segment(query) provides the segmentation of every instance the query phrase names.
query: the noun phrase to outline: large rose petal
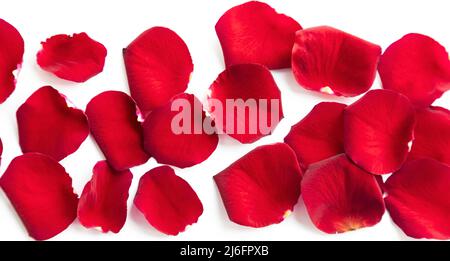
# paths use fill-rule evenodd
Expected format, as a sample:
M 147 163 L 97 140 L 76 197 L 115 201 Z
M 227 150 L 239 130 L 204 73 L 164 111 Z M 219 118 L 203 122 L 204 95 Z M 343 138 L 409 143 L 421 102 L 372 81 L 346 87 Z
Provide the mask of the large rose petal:
M 111 168 L 106 161 L 100 161 L 94 166 L 92 179 L 86 184 L 80 198 L 78 205 L 78 218 L 81 224 L 87 228 L 98 227 L 105 233 L 111 231 L 114 233 L 118 233 L 125 223 L 127 214 L 127 205 L 128 193 L 132 180 L 132 173 L 128 170 L 118 172 Z
M 152 110 L 165 104 L 174 96 L 185 91 L 189 82 L 191 74 L 193 70 L 193 63 L 188 48 L 182 39 L 174 32 L 168 28 L 160 27 L 154 27 L 145 31 L 132 42 L 128 47 L 123 50 L 124 59 L 131 95 L 143 113 L 145 115 Z
M 387 195 L 385 199 L 386 206 L 394 222 L 410 237 L 419 238 L 450 239 L 450 170 L 450 166 L 439 162 L 433 159 L 421 159 L 407 162 L 400 170 L 389 177 L 385 184 L 385 188 Z
M 28 153 L 14 158 L 0 180 L 0 186 L 4 191 L 20 217 L 31 237 L 37 240 L 45 240 L 53 237 L 65 230 L 73 221 L 76 217 L 78 197 L 73 191 L 72 184 L 72 180 L 63 167 L 51 158 L 42 154 L 34 153 Z
M 416 107 L 424 108 L 430 105 L 446 91 L 450 89 L 450 64 L 449 55 L 443 46 L 428 36 L 413 33 L 406 35 L 399 40 L 390 45 L 381 56 L 378 68 L 383 88 L 398 91 L 407 96 Z
M 51 73 L 62 79 L 77 82 L 84 82 L 103 71 L 107 50 L 102 44 L 90 38 L 85 32 L 77 34 L 69 35 L 61 34 L 50 37 L 44 42 L 42 42 L 42 48 L 37 55 L 37 62 L 42 69 Z
M 409 148 L 408 143 L 412 140 L 415 121 L 415 112 L 413 107 L 406 97 L 393 91 L 387 90 L 374 90 L 369 92 L 357 101 L 345 109 L 344 114 L 344 147 L 347 154 L 355 163 L 367 171 L 374 174 L 387 174 L 399 169 L 406 159 L 408 154 Z
M 298 31 L 296 34 L 292 57 L 292 65 L 293 73 L 298 83 L 306 89 L 341 96 L 355 96 L 366 92 L 371 86 L 375 78 L 378 61 L 381 53 L 381 47 L 334 28 L 326 26 L 321 26 Z
M 149 223 L 158 230 L 163 233 L 170 235 L 176 235 L 185 230 L 187 226 L 197 222 L 198 219 L 203 212 L 203 207 L 201 202 L 196 193 L 186 181 L 176 175 L 170 167 L 166 166 L 162 166 L 153 169 L 142 176 L 139 185 L 134 201 L 135 206 L 142 212 Z
M 227 67 L 234 64 L 251 63 L 256 63 L 264 65 L 271 69 L 288 68 L 291 66 L 291 55 L 296 31 L 303 29 L 295 20 L 283 14 L 278 13 L 266 3 L 252 1 L 234 7 L 229 10 L 220 18 L 215 27 L 216 32 L 221 44 L 225 61 Z
M 138 165 L 145 163 L 149 158 L 143 147 L 143 140 L 142 127 L 138 119 L 138 112 L 135 103 L 127 94 L 117 91 L 106 91 L 93 98 L 88 104 L 86 108 L 86 112 L 91 132 L 100 148 L 111 166 L 118 171 L 125 170 Z
M 20 106 L 16 113 L 18 126 L 19 141 L 21 148 L 24 153 L 31 152 L 38 152 L 50 156 L 59 161 L 76 151 L 87 137 L 89 133 L 88 123 L 83 111 L 68 106 L 65 97 L 56 90 L 50 86 L 46 86 L 39 89 L 28 98 L 25 103 Z
M 283 143 L 277 143 L 272 145 L 267 145 L 258 147 L 244 156 L 222 171 L 214 177 L 230 220 L 240 225 L 254 227 L 262 227 L 282 222 L 291 212 L 299 199 L 300 193 L 300 184 L 302 176 L 302 172 L 297 162 L 295 154 L 289 146 Z

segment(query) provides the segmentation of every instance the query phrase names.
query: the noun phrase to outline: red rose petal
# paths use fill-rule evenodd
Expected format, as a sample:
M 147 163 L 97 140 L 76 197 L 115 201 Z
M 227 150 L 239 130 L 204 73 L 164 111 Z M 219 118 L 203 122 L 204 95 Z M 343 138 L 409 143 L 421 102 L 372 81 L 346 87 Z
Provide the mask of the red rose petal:
M 203 212 L 203 207 L 201 202 L 196 193 L 186 181 L 176 175 L 170 167 L 166 166 L 163 166 L 152 169 L 141 177 L 136 195 L 134 201 L 135 206 L 142 212 L 149 223 L 158 230 L 163 233 L 170 235 L 176 235 L 185 230 L 187 226 L 197 222 L 198 219 Z
M 387 196 L 385 199 L 386 206 L 394 222 L 410 237 L 421 238 L 450 239 L 450 167 L 433 159 L 421 159 L 412 161 L 406 163 L 400 170 L 389 177 L 385 185 Z
M 61 34 L 50 37 L 44 42 L 42 42 L 42 48 L 37 55 L 37 62 L 42 69 L 51 73 L 63 79 L 75 82 L 84 82 L 103 71 L 107 50 L 102 44 L 90 38 L 85 32 L 77 34 L 69 35 Z
M 415 112 L 413 107 L 406 97 L 393 91 L 387 90 L 374 90 L 369 92 L 357 101 L 345 109 L 344 114 L 344 147 L 347 154 L 357 165 L 374 174 L 387 174 L 399 169 L 406 159 L 409 150 L 408 143 L 412 140 L 415 121 Z
M 144 139 L 144 147 L 147 152 L 155 158 L 158 163 L 171 165 L 182 168 L 189 167 L 204 161 L 213 153 L 217 146 L 218 142 L 218 136 L 216 133 L 208 134 L 203 130 L 203 121 L 210 121 L 203 110 L 201 102 L 192 94 L 181 94 L 174 97 L 173 100 L 164 106 L 152 111 L 146 118 L 143 125 Z M 172 123 L 181 112 L 184 116 L 184 109 L 188 110 L 187 114 L 190 118 L 190 127 L 186 128 L 187 133 L 174 133 L 172 127 Z M 184 106 L 187 106 L 175 111 L 171 109 L 177 103 Z M 189 124 L 181 119 L 182 124 Z M 196 129 L 198 129 L 199 133 L 195 133 Z M 195 106 L 199 110 L 195 111 Z
M 4 191 L 20 217 L 31 237 L 37 240 L 45 240 L 53 237 L 65 230 L 73 221 L 76 217 L 76 212 L 78 200 L 78 196 L 73 192 L 72 184 L 72 180 L 63 167 L 51 158 L 42 154 L 34 153 L 28 153 L 14 158 L 0 180 L 0 186 Z
M 283 143 L 278 143 L 270 145 L 260 146 L 250 152 L 216 175 L 214 177 L 228 215 L 231 221 L 244 226 L 257 227 L 262 227 L 282 222 L 294 208 L 300 196 L 300 184 L 302 176 L 302 172 L 296 160 L 295 154 L 289 146 Z
M 111 231 L 114 233 L 118 233 L 125 223 L 127 215 L 127 205 L 128 193 L 132 180 L 132 173 L 128 170 L 118 172 L 111 168 L 106 161 L 100 161 L 94 166 L 92 179 L 85 185 L 78 204 L 78 218 L 81 224 L 87 228 L 96 227 L 101 228 L 104 233 Z
M 16 79 L 13 73 L 16 69 L 19 69 L 21 65 L 24 52 L 24 42 L 22 37 L 18 31 L 11 25 L 4 20 L 0 19 L 0 88 L 0 104 L 4 102 L 11 94 L 14 91 L 16 83 Z
M 423 108 L 430 105 L 446 91 L 450 89 L 450 64 L 449 55 L 443 46 L 428 36 L 413 33 L 407 35 L 390 45 L 381 56 L 378 68 L 383 88 L 397 91 L 407 96 L 416 107 Z
M 32 152 L 38 152 L 50 156 L 59 161 L 76 151 L 87 137 L 89 133 L 89 129 L 86 117 L 82 111 L 68 106 L 65 97 L 56 90 L 50 86 L 45 86 L 34 92 L 19 108 L 16 113 L 18 126 L 19 142 L 23 153 Z
M 343 137 L 343 113 L 346 106 L 345 104 L 330 102 L 321 102 L 314 107 L 308 115 L 292 127 L 290 131 L 284 140 L 295 152 L 300 165 L 305 170 L 311 164 L 328 158 L 344 152 Z
M 231 66 L 221 73 L 210 87 L 209 102 L 209 110 L 219 129 L 221 129 L 230 136 L 242 143 L 251 143 L 271 133 L 275 128 L 277 124 L 283 117 L 280 91 L 270 72 L 266 67 L 256 64 L 242 64 Z M 220 111 L 211 103 L 214 102 L 219 102 L 223 109 Z M 227 100 L 234 102 L 236 106 L 232 106 L 227 109 Z M 267 130 L 262 131 L 261 126 L 268 126 Z M 229 121 L 230 115 L 234 116 L 233 121 Z M 265 101 L 266 106 L 262 106 L 262 101 Z M 260 116 L 264 114 L 266 121 Z M 277 103 L 272 106 L 273 101 Z
M 292 47 L 294 42 L 295 32 L 303 28 L 293 19 L 283 14 L 278 13 L 266 3 L 252 1 L 234 7 L 229 10 L 220 18 L 215 27 L 217 35 L 220 41 L 224 55 L 225 62 L 227 67 L 234 64 L 251 63 L 256 63 L 264 65 L 271 69 L 289 68 L 291 65 L 291 57 Z
M 111 166 L 118 171 L 125 170 L 144 163 L 150 158 L 143 149 L 143 140 L 142 127 L 138 119 L 138 112 L 135 103 L 127 94 L 117 91 L 106 91 L 93 98 L 88 104 L 86 108 L 86 112 L 91 132 L 100 148 Z
M 311 219 L 316 227 L 326 233 L 340 233 L 375 225 L 380 221 L 385 209 L 381 190 L 374 176 L 366 172 L 353 164 L 344 154 L 341 154 L 311 165 L 305 174 L 301 185 L 302 195 L 306 208 Z
M 366 92 L 371 86 L 375 78 L 378 61 L 381 53 L 381 47 L 352 35 L 328 26 L 321 26 L 297 31 L 292 56 L 292 67 L 295 78 L 300 85 L 309 90 L 318 91 L 330 94 L 348 96 L 355 96 Z
M 168 28 L 160 27 L 154 27 L 145 31 L 132 42 L 123 52 L 124 59 L 131 95 L 143 113 L 145 115 L 152 110 L 165 104 L 175 95 L 184 92 L 187 88 L 193 68 L 192 60 L 188 48 L 182 39 L 174 32 Z

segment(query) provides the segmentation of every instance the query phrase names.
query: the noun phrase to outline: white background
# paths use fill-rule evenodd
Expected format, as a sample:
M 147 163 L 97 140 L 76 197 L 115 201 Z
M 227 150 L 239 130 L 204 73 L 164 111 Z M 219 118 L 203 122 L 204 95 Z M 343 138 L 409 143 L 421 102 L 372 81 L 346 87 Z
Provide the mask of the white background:
M 20 155 L 15 114 L 18 107 L 38 88 L 45 85 L 51 85 L 67 96 L 79 108 L 84 109 L 91 98 L 103 91 L 110 90 L 128 91 L 121 50 L 143 31 L 154 26 L 166 26 L 177 32 L 188 45 L 194 62 L 194 70 L 188 91 L 203 99 L 209 86 L 224 67 L 221 50 L 214 28 L 215 23 L 226 10 L 245 1 L 178 0 L 152 1 L 148 0 L 106 1 L 81 0 L 75 1 L 24 0 L 4 1 L 0 4 L 0 17 L 18 28 L 25 41 L 25 51 L 23 67 L 20 73 L 16 90 L 8 100 L 0 106 L 0 135 L 4 145 L 1 167 L 2 174 L 14 156 Z M 387 213 L 379 224 L 373 227 L 337 235 L 328 235 L 321 232 L 312 225 L 301 201 L 296 207 L 293 214 L 280 224 L 258 229 L 242 227 L 229 221 L 212 178 L 217 173 L 255 147 L 283 140 L 290 128 L 310 111 L 317 102 L 330 100 L 348 103 L 354 100 L 327 96 L 309 92 L 298 86 L 289 69 L 272 72 L 281 90 L 285 118 L 279 125 L 274 134 L 249 145 L 242 145 L 228 137 L 221 136 L 218 148 L 208 160 L 198 165 L 184 170 L 176 169 L 176 173 L 186 179 L 197 192 L 204 205 L 204 212 L 198 222 L 176 237 L 163 235 L 150 226 L 132 204 L 139 179 L 143 173 L 158 165 L 152 158 L 147 164 L 132 169 L 134 177 L 130 191 L 128 220 L 119 234 L 104 234 L 92 229 L 85 229 L 76 221 L 66 230 L 52 240 L 409 240 L 394 224 Z M 277 1 L 268 1 L 278 11 L 289 15 L 298 21 L 304 28 L 321 25 L 330 25 L 380 45 L 384 48 L 408 32 L 416 32 L 430 35 L 450 50 L 450 36 L 449 32 L 450 18 L 448 1 L 335 1 L 303 0 Z M 93 38 L 103 43 L 109 49 L 104 72 L 84 83 L 78 84 L 63 81 L 41 70 L 35 62 L 35 56 L 40 47 L 40 42 L 55 34 L 64 33 L 70 34 L 85 31 Z M 75 190 L 79 194 L 91 176 L 93 164 L 104 158 L 90 136 L 76 152 L 61 162 L 71 176 Z M 30 240 L 21 222 L 3 192 L 0 192 L 0 240 Z M 450 109 L 450 92 L 434 103 Z M 373 88 L 379 88 L 380 83 L 378 77 Z

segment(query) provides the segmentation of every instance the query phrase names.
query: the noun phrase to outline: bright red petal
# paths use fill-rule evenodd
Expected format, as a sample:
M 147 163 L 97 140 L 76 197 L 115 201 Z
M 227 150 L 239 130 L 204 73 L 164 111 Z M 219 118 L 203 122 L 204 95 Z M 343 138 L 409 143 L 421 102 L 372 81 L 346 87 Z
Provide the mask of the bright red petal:
M 150 158 L 143 149 L 143 140 L 142 127 L 138 119 L 138 112 L 135 103 L 127 94 L 117 91 L 107 91 L 98 95 L 91 100 L 87 106 L 86 111 L 91 132 L 100 148 L 111 166 L 118 171 L 125 170 L 144 163 Z
M 53 237 L 65 230 L 73 221 L 76 217 L 78 197 L 73 191 L 72 184 L 72 180 L 63 167 L 51 158 L 42 154 L 34 153 L 27 153 L 14 159 L 0 179 L 0 185 L 16 210 L 31 237 L 37 240 L 45 240 Z
M 367 171 L 374 174 L 387 174 L 399 169 L 406 159 L 409 149 L 408 143 L 412 140 L 415 121 L 415 112 L 413 107 L 406 97 L 393 91 L 387 90 L 374 90 L 369 92 L 357 101 L 345 109 L 344 114 L 344 143 L 345 151 L 351 160 Z
M 154 27 L 145 31 L 139 36 L 126 48 L 123 51 L 124 60 L 126 68 L 131 95 L 145 116 L 152 110 L 165 104 L 174 96 L 185 91 L 189 82 L 191 74 L 193 70 L 193 63 L 188 48 L 182 39 L 174 32 L 168 28 L 160 27 Z
M 302 176 L 302 172 L 296 160 L 295 154 L 289 146 L 283 143 L 277 143 L 272 145 L 267 145 L 258 147 L 241 158 L 215 176 L 214 179 L 217 185 L 230 220 L 240 225 L 254 227 L 262 227 L 282 222 L 289 214 L 293 209 L 297 202 L 300 195 L 300 184 Z
M 42 43 L 42 48 L 37 55 L 37 62 L 42 69 L 51 73 L 62 79 L 77 82 L 84 82 L 103 71 L 107 50 L 102 44 L 90 38 L 85 32 L 77 34 L 73 34 L 72 36 L 63 34 L 52 36 Z
M 105 233 L 111 231 L 114 233 L 118 233 L 125 223 L 127 215 L 127 205 L 128 193 L 132 180 L 132 173 L 128 170 L 118 172 L 111 168 L 106 161 L 100 161 L 94 166 L 92 179 L 85 185 L 78 204 L 78 218 L 81 224 L 87 228 L 98 227 Z
M 292 47 L 294 42 L 295 32 L 303 28 L 293 19 L 283 14 L 278 13 L 266 3 L 252 1 L 234 7 L 224 13 L 215 26 L 216 32 L 220 41 L 227 67 L 234 64 L 251 63 L 256 63 L 264 65 L 271 69 L 289 68 L 291 65 L 291 59 Z
M 294 75 L 298 83 L 306 89 L 330 94 L 348 96 L 355 96 L 364 93 L 371 87 L 376 75 L 376 69 L 381 51 L 381 47 L 352 35 L 328 26 L 321 26 L 298 31 L 296 34 L 295 41 L 292 53 L 292 67 Z
M 83 111 L 69 106 L 64 96 L 50 86 L 46 86 L 39 89 L 28 98 L 25 103 L 20 106 L 16 113 L 18 126 L 19 142 L 23 153 L 32 152 L 38 152 L 50 156 L 59 161 L 76 151 L 87 137 L 89 133 L 88 123 Z
M 343 137 L 343 112 L 347 105 L 333 102 L 321 102 L 314 107 L 309 114 L 305 116 L 302 120 L 292 127 L 290 131 L 284 140 L 295 152 L 300 165 L 304 170 L 307 169 L 310 164 L 320 161 L 344 152 Z
M 386 206 L 394 222 L 410 237 L 421 238 L 450 239 L 450 167 L 433 159 L 421 159 L 408 162 L 397 172 L 387 179 L 385 186 L 387 197 L 385 198 Z
M 402 38 L 389 46 L 380 58 L 378 69 L 383 86 L 383 88 L 397 91 L 407 96 L 416 107 L 424 108 L 430 105 L 446 91 L 450 89 L 450 64 L 449 55 L 443 46 L 431 38 L 427 36 L 419 34 L 407 34 Z
M 201 202 L 196 193 L 186 181 L 176 175 L 170 167 L 166 166 L 162 166 L 153 169 L 142 176 L 134 201 L 135 206 L 142 212 L 149 223 L 158 230 L 163 233 L 170 235 L 176 235 L 185 230 L 187 226 L 197 222 L 198 219 L 203 212 L 203 207 Z

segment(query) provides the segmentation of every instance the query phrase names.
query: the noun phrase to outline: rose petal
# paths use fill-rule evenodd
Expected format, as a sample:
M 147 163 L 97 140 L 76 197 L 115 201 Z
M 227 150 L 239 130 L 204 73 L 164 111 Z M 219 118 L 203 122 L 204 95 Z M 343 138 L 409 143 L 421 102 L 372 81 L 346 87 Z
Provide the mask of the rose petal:
M 118 171 L 125 170 L 144 163 L 150 158 L 143 149 L 143 140 L 142 127 L 138 119 L 138 112 L 135 103 L 127 94 L 117 91 L 106 91 L 94 97 L 88 104 L 86 109 L 90 130 L 100 148 L 111 166 Z
M 450 64 L 449 55 L 443 46 L 428 36 L 413 33 L 406 35 L 399 40 L 390 45 L 381 56 L 378 68 L 383 88 L 397 91 L 407 96 L 414 105 L 419 108 L 424 108 L 430 105 L 446 91 L 450 89 Z
M 163 233 L 170 235 L 176 235 L 185 230 L 187 226 L 197 222 L 198 219 L 203 212 L 203 207 L 201 202 L 196 193 L 186 181 L 176 175 L 170 167 L 166 166 L 163 166 L 152 169 L 141 177 L 136 195 L 134 201 L 135 206 L 142 212 L 149 223 L 158 230 Z
M 45 86 L 34 92 L 19 108 L 16 113 L 18 126 L 19 142 L 23 153 L 32 152 L 38 152 L 50 156 L 59 161 L 76 151 L 87 137 L 89 133 L 88 123 L 83 111 L 69 106 L 64 96 L 50 86 Z
M 165 104 L 174 96 L 185 91 L 189 82 L 191 74 L 193 70 L 193 63 L 188 48 L 182 39 L 174 32 L 168 28 L 160 27 L 154 27 L 145 31 L 132 42 L 128 47 L 123 50 L 124 59 L 131 95 L 136 102 L 140 109 L 145 115 L 152 110 Z
M 234 64 L 251 63 L 256 63 L 264 65 L 271 69 L 289 68 L 291 65 L 291 56 L 292 48 L 296 31 L 303 28 L 293 19 L 283 14 L 278 13 L 266 3 L 252 1 L 234 7 L 225 12 L 216 24 L 215 29 L 223 50 L 225 62 L 227 67 Z
M 242 143 L 251 143 L 271 133 L 283 116 L 280 91 L 270 72 L 266 67 L 256 64 L 242 64 L 231 66 L 221 73 L 210 87 L 209 100 L 209 110 L 218 128 L 223 130 L 227 134 Z M 222 110 L 217 110 L 216 105 L 222 106 Z M 231 106 L 226 105 L 231 101 Z
M 410 237 L 421 238 L 450 239 L 450 193 L 450 167 L 433 159 L 420 159 L 412 161 L 406 163 L 400 170 L 389 177 L 385 185 L 387 196 L 385 199 L 386 206 L 394 222 Z
M 344 147 L 347 154 L 357 165 L 374 174 L 387 174 L 399 169 L 406 159 L 409 149 L 408 143 L 412 140 L 415 121 L 415 112 L 413 107 L 406 97 L 393 91 L 387 90 L 372 90 L 344 110 Z
M 217 146 L 218 142 L 218 137 L 216 133 L 208 134 L 203 130 L 203 121 L 210 121 L 210 118 L 206 116 L 201 103 L 193 94 L 181 94 L 174 97 L 173 100 L 164 106 L 152 111 L 146 118 L 143 125 L 144 139 L 144 147 L 147 152 L 155 158 L 158 163 L 171 165 L 182 168 L 189 167 L 204 161 L 213 153 Z M 178 105 L 184 106 L 179 110 L 175 107 L 175 111 L 171 108 Z M 189 119 L 183 120 L 185 114 Z M 183 126 L 186 132 L 181 133 Z M 178 115 L 184 116 L 181 119 Z
M 291 212 L 296 204 L 300 195 L 300 184 L 302 176 L 302 172 L 296 160 L 295 154 L 289 146 L 283 143 L 277 143 L 270 145 L 260 146 L 250 152 L 216 175 L 214 177 L 228 215 L 231 221 L 244 226 L 257 227 L 262 227 L 282 222 Z
M 8 168 L 0 179 L 0 186 L 4 191 L 20 217 L 31 237 L 37 240 L 45 240 L 53 237 L 65 230 L 73 221 L 76 217 L 76 212 L 78 200 L 78 196 L 73 192 L 72 184 L 72 180 L 63 167 L 51 158 L 42 154 L 36 153 L 27 153 L 12 160 Z
M 86 33 L 82 32 L 82 33 L 70 35 L 61 34 L 52 36 L 42 43 L 42 48 L 37 55 L 37 62 L 42 69 L 51 73 L 60 78 L 75 82 L 84 82 L 103 71 L 107 50 L 102 44 L 90 38 Z
M 118 172 L 111 168 L 106 161 L 100 161 L 94 166 L 92 179 L 86 184 L 80 198 L 78 205 L 78 218 L 81 224 L 88 228 L 97 227 L 101 228 L 104 233 L 111 231 L 114 233 L 118 233 L 125 223 L 127 215 L 127 205 L 128 193 L 132 180 L 132 173 L 128 170 Z
M 385 209 L 381 190 L 374 176 L 361 169 L 348 160 L 344 153 L 313 164 L 307 170 L 302 181 L 301 190 L 305 205 L 309 215 L 312 221 L 317 228 L 326 233 L 341 233 L 375 225 L 380 221 Z
M 284 140 L 295 152 L 300 165 L 304 171 L 311 164 L 320 161 L 344 152 L 343 137 L 343 113 L 346 106 L 345 104 L 330 102 L 321 102 L 314 107 L 309 114 L 305 116 L 302 120 L 293 126 Z
M 297 31 L 295 38 L 295 42 L 292 53 L 292 67 L 295 78 L 300 85 L 309 90 L 318 91 L 339 96 L 355 96 L 364 93 L 371 87 L 376 75 L 376 70 L 379 57 L 381 53 L 381 47 L 352 35 L 328 26 L 321 26 Z

